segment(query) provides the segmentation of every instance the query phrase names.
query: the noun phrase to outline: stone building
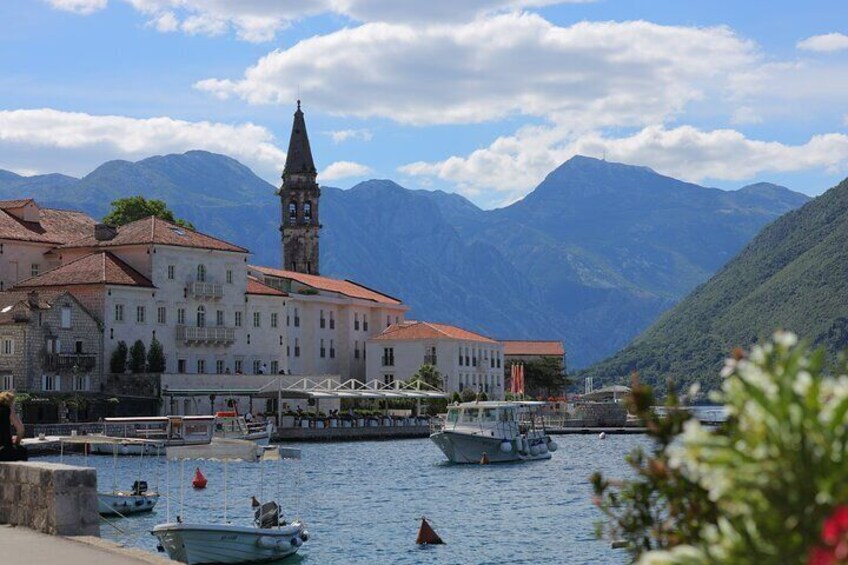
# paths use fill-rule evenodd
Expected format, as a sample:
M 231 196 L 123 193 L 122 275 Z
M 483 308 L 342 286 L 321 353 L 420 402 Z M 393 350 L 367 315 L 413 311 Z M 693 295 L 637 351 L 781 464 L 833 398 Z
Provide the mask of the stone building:
M 460 392 L 466 389 L 486 393 L 490 399 L 502 399 L 504 392 L 504 378 L 503 345 L 499 342 L 479 334 L 450 325 L 418 321 L 404 321 L 392 324 L 367 342 L 367 379 L 378 379 L 387 384 L 396 381 L 407 381 L 425 364 L 435 366 L 442 376 L 444 390 L 448 392 Z
M 57 290 L 5 292 L 0 293 L 0 390 L 28 391 L 35 398 L 47 399 L 51 397 L 92 396 L 102 392 L 102 328 L 98 319 L 67 290 Z M 45 403 L 31 402 L 24 409 L 24 419 L 28 421 L 56 420 L 65 415 L 58 412 L 64 409 L 60 403 Z M 80 404 L 74 407 L 75 411 L 82 409 Z M 87 413 L 74 416 L 88 417 Z

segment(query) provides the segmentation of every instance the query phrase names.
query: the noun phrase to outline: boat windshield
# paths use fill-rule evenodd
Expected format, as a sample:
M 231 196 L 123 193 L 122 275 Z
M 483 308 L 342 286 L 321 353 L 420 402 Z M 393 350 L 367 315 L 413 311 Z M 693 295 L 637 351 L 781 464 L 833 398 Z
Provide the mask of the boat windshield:
M 492 423 L 497 422 L 497 412 L 496 408 L 483 408 L 481 411 L 481 417 L 480 421 L 484 423 Z
M 474 422 L 478 422 L 478 417 L 479 409 L 475 408 L 464 408 L 461 417 L 460 421 L 464 423 Z
M 454 408 L 450 408 L 448 409 L 447 418 L 447 422 L 450 423 L 456 423 L 458 419 L 459 413 L 459 409 Z
M 500 412 L 500 422 L 511 422 L 515 420 L 515 413 L 513 409 L 509 408 L 503 408 Z

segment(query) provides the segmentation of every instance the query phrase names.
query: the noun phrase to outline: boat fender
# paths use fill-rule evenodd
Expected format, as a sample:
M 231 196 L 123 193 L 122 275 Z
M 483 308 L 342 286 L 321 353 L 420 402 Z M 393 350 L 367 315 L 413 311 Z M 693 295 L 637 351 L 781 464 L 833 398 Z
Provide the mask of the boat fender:
M 539 452 L 542 454 L 547 453 L 548 449 L 546 443 L 540 443 L 538 446 Z
M 307 531 L 305 529 L 300 535 L 300 540 L 301 538 L 302 542 L 307 542 L 309 538 L 309 535 Z
M 558 449 L 558 445 L 555 441 L 551 440 L 550 442 L 549 440 L 548 447 L 549 451 L 554 452 Z
M 539 445 L 534 445 L 530 447 L 530 454 L 534 456 L 539 455 L 541 450 Z
M 300 538 L 295 536 L 296 537 L 292 537 L 290 542 L 293 547 L 300 547 L 301 544 L 302 546 L 302 540 L 301 542 Z
M 511 443 L 507 441 L 501 443 L 500 447 L 500 451 L 504 453 L 511 453 L 513 449 L 513 447 Z
M 603 440 L 606 439 L 606 433 L 604 432 L 600 432 L 599 435 L 599 439 Z

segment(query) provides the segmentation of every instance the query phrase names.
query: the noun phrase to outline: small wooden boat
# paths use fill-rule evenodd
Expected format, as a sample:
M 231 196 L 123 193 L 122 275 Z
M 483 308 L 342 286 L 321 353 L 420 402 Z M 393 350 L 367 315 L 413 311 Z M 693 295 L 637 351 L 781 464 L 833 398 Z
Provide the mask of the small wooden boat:
M 248 422 L 244 417 L 239 415 L 234 411 L 218 411 L 215 416 L 215 424 L 214 437 L 224 439 L 240 439 L 253 441 L 260 445 L 269 445 L 274 429 L 273 423 L 270 420 L 265 423 L 259 422 Z
M 190 416 L 128 417 L 104 418 L 104 436 L 125 439 L 117 448 L 118 455 L 151 455 L 155 453 L 155 445 L 136 442 L 130 440 L 153 440 L 166 447 L 173 446 L 208 444 L 212 439 L 215 426 L 215 417 L 210 415 Z M 111 447 L 93 443 L 91 452 L 111 455 L 113 452 Z

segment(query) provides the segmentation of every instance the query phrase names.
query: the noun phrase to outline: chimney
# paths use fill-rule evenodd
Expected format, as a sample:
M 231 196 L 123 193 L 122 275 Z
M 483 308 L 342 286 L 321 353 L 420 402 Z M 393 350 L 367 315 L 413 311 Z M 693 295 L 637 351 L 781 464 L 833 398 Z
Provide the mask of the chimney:
M 114 227 L 107 224 L 99 223 L 94 226 L 94 236 L 97 241 L 108 241 L 113 239 L 117 234 L 117 229 Z
M 27 300 L 29 305 L 34 308 L 38 308 L 39 302 L 39 295 L 37 291 L 34 290 L 29 292 L 27 296 Z

